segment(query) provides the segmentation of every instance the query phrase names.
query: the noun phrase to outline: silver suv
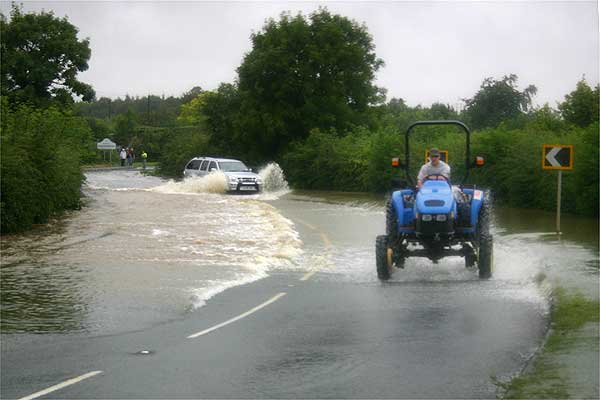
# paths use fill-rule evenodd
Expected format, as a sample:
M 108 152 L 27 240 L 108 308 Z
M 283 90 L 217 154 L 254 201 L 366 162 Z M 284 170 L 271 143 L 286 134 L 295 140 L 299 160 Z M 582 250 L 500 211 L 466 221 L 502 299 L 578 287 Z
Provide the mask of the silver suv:
M 242 162 L 238 160 L 207 157 L 195 157 L 187 163 L 183 173 L 185 177 L 204 176 L 216 171 L 223 172 L 227 179 L 228 191 L 260 192 L 262 188 L 262 182 L 259 175 L 255 173 Z

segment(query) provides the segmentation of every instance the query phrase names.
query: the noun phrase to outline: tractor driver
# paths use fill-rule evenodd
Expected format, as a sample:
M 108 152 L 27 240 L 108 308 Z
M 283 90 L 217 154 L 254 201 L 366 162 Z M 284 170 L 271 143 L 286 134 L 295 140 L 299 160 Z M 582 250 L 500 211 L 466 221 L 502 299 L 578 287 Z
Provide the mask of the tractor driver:
M 441 162 L 439 149 L 435 148 L 431 148 L 429 152 L 429 157 L 430 161 L 422 166 L 419 172 L 417 179 L 417 189 L 420 189 L 426 177 L 431 176 L 440 175 L 444 177 L 448 180 L 450 179 L 450 174 L 451 170 L 449 165 L 442 161 Z

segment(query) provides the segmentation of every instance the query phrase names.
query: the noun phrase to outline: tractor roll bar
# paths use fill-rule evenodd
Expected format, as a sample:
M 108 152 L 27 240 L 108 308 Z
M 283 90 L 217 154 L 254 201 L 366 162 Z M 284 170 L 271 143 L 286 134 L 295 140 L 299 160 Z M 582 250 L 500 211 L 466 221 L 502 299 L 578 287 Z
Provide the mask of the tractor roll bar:
M 463 122 L 456 120 L 432 120 L 428 121 L 418 121 L 410 125 L 407 130 L 405 136 L 405 168 L 408 181 L 413 185 L 414 185 L 413 181 L 410 175 L 409 166 L 410 155 L 409 146 L 409 137 L 412 130 L 417 126 L 438 125 L 453 125 L 461 127 L 466 132 L 466 162 L 465 160 L 466 171 L 463 182 L 468 178 L 470 167 L 471 169 L 470 156 L 470 130 Z

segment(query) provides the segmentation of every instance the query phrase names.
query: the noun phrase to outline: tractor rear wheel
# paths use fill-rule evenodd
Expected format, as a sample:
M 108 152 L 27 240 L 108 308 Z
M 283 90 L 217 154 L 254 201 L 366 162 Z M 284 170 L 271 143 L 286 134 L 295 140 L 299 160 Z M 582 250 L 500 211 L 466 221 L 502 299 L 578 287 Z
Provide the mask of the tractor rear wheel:
M 388 235 L 379 235 L 376 239 L 376 265 L 378 278 L 381 280 L 388 280 L 390 277 L 390 266 L 388 254 Z

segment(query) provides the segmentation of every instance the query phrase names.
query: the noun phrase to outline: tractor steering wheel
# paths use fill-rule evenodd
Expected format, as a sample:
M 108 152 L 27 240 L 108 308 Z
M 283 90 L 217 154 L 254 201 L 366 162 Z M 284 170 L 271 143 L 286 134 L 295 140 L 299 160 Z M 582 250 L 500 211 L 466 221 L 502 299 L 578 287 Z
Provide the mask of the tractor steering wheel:
M 445 181 L 449 183 L 449 179 L 445 176 L 440 174 L 431 174 L 433 175 L 429 175 L 424 178 L 423 181 L 424 182 L 428 180 L 441 180 Z

